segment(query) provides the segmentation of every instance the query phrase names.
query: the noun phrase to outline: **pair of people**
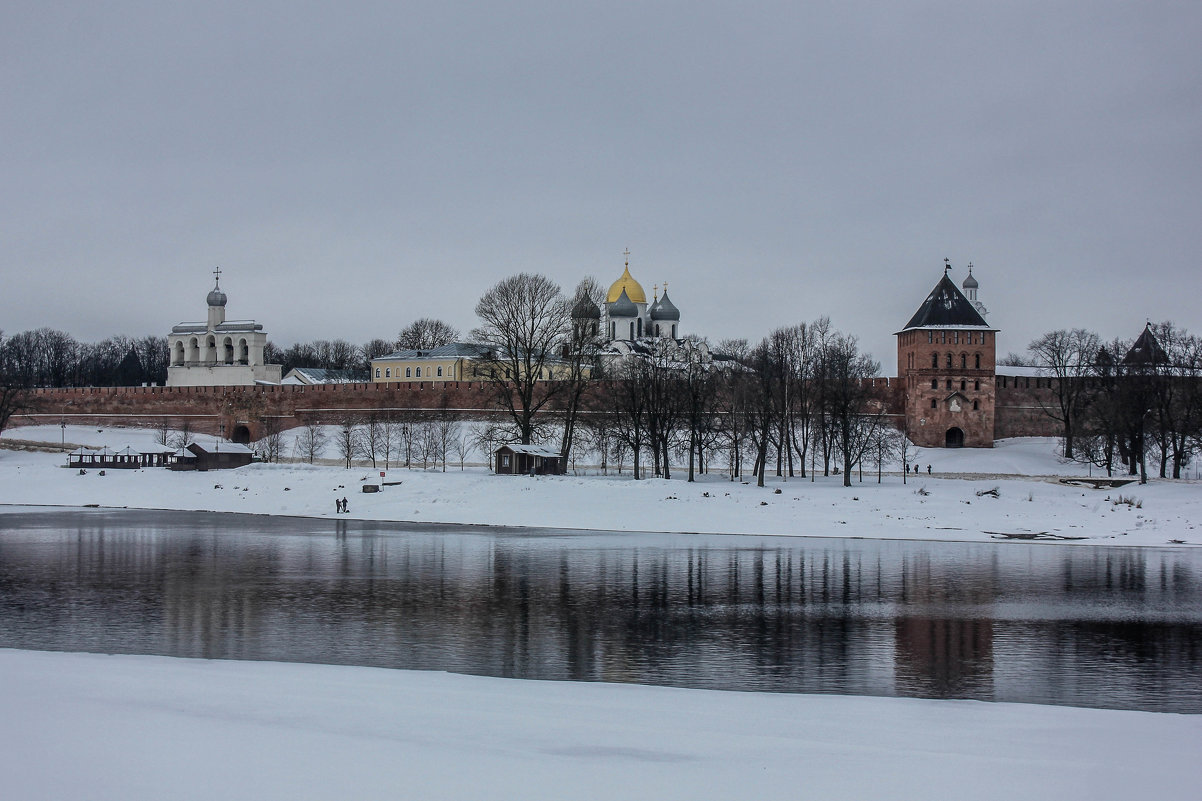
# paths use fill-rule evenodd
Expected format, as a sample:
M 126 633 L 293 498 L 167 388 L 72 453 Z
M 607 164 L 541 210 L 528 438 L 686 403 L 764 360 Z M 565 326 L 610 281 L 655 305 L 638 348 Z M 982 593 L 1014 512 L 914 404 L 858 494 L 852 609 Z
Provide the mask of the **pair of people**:
M 336 513 L 349 513 L 348 504 L 347 500 L 344 496 L 342 499 L 336 499 Z

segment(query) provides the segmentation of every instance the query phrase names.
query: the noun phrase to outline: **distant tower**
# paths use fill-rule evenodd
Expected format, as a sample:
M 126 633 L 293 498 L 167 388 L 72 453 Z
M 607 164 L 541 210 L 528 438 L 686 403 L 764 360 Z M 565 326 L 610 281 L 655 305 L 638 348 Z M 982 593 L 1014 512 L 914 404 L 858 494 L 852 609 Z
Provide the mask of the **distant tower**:
M 944 274 L 915 314 L 897 335 L 898 353 L 898 374 L 903 383 L 905 398 L 906 433 L 915 444 L 924 447 L 993 447 L 996 400 L 995 338 L 997 331 L 986 323 L 979 304 L 972 302 L 978 284 L 971 276 L 963 283 L 968 296 L 955 286 L 947 274 L 951 266 L 945 262 Z

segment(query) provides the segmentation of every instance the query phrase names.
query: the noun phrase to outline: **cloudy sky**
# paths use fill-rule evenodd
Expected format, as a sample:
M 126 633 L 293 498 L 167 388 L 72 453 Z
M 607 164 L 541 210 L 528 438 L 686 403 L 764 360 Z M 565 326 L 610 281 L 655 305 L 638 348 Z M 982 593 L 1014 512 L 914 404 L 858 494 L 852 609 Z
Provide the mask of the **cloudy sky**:
M 279 345 L 302 339 L 388 337 L 417 316 L 436 316 L 469 330 L 477 298 L 496 281 L 521 270 L 543 272 L 569 290 L 583 275 L 616 280 L 628 246 L 633 275 L 647 287 L 667 281 L 686 330 L 711 338 L 760 337 L 773 328 L 826 314 L 894 371 L 894 334 L 920 304 L 950 257 L 958 284 L 971 260 L 1003 351 L 1019 351 L 1046 329 L 1084 325 L 1107 337 L 1136 335 L 1147 317 L 1200 330 L 1198 262 L 1202 203 L 1202 8 L 1197 2 L 704 3 L 207 2 L 5 3 L 0 21 L 0 330 L 51 326 L 85 339 L 167 332 L 175 322 L 202 318 L 214 266 L 221 265 L 231 318 L 256 318 Z

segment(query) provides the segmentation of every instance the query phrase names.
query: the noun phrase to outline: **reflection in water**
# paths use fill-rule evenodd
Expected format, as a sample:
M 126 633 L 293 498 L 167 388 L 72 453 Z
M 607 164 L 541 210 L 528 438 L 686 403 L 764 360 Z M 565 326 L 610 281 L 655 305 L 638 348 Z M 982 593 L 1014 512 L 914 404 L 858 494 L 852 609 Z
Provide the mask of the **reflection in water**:
M 0 646 L 371 665 L 533 678 L 636 682 L 698 687 L 970 698 L 1202 712 L 1202 588 L 1198 580 L 1202 552 L 1178 550 L 735 537 L 516 532 L 189 513 L 129 512 L 0 514 Z

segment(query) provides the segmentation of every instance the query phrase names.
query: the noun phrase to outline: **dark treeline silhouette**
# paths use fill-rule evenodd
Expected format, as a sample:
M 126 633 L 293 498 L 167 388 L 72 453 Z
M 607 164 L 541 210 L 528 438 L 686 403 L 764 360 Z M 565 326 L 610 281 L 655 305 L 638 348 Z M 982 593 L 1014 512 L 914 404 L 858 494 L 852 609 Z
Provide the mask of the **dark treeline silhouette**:
M 1180 478 L 1202 445 L 1202 339 L 1168 322 L 1156 324 L 1149 323 L 1138 339 L 1103 342 L 1097 334 L 1081 329 L 1051 331 L 1030 344 L 1033 364 L 1041 369 L 1047 397 L 1040 399 L 1045 412 L 1062 426 L 1063 456 L 1103 468 L 1109 475 L 1120 471 L 1147 480 L 1149 457 L 1158 462 L 1160 477 Z
M 166 381 L 169 354 L 166 337 L 158 336 L 130 337 L 122 335 L 113 336 L 96 343 L 79 342 L 68 333 L 47 328 L 42 328 L 0 338 L 0 358 L 6 383 L 30 387 L 115 386 L 136 386 L 147 382 L 161 384 Z

